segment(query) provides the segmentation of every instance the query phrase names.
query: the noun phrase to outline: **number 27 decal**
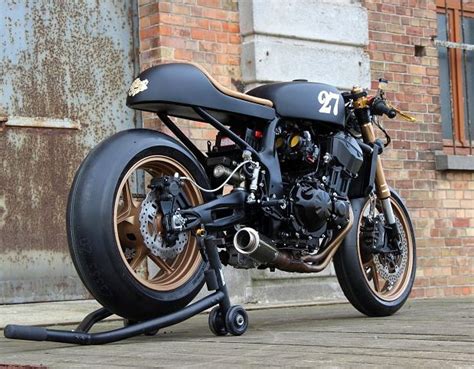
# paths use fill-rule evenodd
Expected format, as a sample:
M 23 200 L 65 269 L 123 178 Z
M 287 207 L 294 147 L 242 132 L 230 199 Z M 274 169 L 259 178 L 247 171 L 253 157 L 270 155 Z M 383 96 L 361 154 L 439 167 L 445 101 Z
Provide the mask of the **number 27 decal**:
M 321 107 L 319 110 L 320 113 L 330 114 L 332 108 L 332 112 L 335 117 L 338 113 L 339 95 L 339 94 L 323 90 L 319 93 L 318 98 L 318 100 L 321 105 Z

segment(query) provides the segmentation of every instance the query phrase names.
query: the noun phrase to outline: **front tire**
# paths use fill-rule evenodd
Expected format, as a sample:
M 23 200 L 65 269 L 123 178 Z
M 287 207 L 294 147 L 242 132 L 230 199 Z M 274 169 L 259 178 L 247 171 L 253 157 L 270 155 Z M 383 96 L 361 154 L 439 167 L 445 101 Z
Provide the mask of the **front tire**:
M 175 243 L 181 242 L 174 255 L 161 258 L 150 252 L 143 239 L 143 220 L 139 220 L 142 210 L 141 205 L 149 191 L 147 185 L 152 178 L 163 175 L 171 176 L 175 173 L 191 178 L 203 187 L 208 187 L 207 177 L 195 157 L 173 139 L 155 131 L 139 129 L 120 132 L 100 143 L 86 158 L 77 172 L 70 192 L 67 214 L 67 229 L 70 252 L 77 271 L 88 290 L 101 304 L 112 312 L 132 321 L 140 321 L 176 311 L 188 304 L 200 290 L 204 282 L 203 273 L 205 265 L 201 258 L 195 237 L 189 233 L 181 235 Z M 182 187 L 184 203 L 194 207 L 208 199 L 188 181 Z M 152 225 L 159 228 L 161 224 L 159 209 Z
M 354 199 L 352 204 L 356 218 L 351 230 L 346 237 L 343 244 L 334 257 L 334 266 L 339 283 L 345 295 L 354 307 L 365 315 L 372 316 L 388 316 L 393 314 L 401 308 L 408 298 L 414 283 L 416 268 L 416 247 L 413 226 L 407 209 L 397 192 L 391 191 L 391 201 L 394 212 L 401 234 L 402 254 L 398 258 L 396 262 L 391 264 L 392 272 L 384 266 L 384 257 L 367 251 L 363 246 L 363 231 L 364 219 L 368 213 L 370 205 L 369 199 Z M 382 213 L 381 204 L 377 200 L 376 211 Z

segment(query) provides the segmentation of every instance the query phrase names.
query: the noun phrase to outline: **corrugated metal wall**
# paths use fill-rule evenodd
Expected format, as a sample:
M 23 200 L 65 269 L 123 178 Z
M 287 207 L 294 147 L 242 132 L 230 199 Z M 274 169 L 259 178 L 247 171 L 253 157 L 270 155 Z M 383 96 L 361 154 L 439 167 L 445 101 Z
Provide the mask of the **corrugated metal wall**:
M 85 297 L 86 293 L 72 266 L 67 248 L 65 228 L 65 214 L 68 191 L 77 167 L 90 149 L 99 141 L 115 132 L 137 125 L 137 116 L 125 106 L 126 91 L 137 70 L 138 27 L 135 1 L 46 1 L 8 0 L 0 2 L 0 107 L 9 115 L 7 125 L 0 133 L 0 155 L 2 162 L 0 173 L 0 303 L 67 299 Z

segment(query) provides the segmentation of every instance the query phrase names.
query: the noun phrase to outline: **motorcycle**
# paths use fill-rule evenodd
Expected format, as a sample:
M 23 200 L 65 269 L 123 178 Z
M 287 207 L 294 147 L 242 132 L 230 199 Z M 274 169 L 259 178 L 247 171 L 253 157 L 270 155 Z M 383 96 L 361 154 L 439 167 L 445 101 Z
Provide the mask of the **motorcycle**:
M 416 264 L 415 236 L 409 213 L 401 197 L 387 184 L 380 155 L 391 139 L 379 122 L 379 116 L 412 118 L 387 103 L 382 80 L 375 97 L 358 87 L 342 92 L 330 85 L 302 80 L 262 85 L 243 94 L 226 88 L 213 79 L 202 67 L 189 63 L 169 63 L 143 70 L 128 91 L 127 104 L 130 108 L 157 114 L 163 123 L 176 137 L 148 129 L 133 129 L 117 133 L 102 142 L 90 152 L 78 170 L 71 188 L 67 212 L 67 229 L 70 252 L 79 275 L 91 294 L 109 311 L 136 322 L 176 312 L 188 305 L 202 288 L 209 268 L 208 257 L 200 239 L 205 235 L 223 240 L 217 245 L 221 264 L 237 268 L 279 270 L 298 273 L 319 273 L 333 261 L 338 281 L 345 295 L 356 309 L 369 316 L 388 316 L 400 309 L 407 299 L 414 283 Z M 217 130 L 216 141 L 207 143 L 207 152 L 203 153 L 170 117 L 209 123 Z M 210 314 L 210 324 L 215 334 L 240 333 L 223 322 L 222 312 L 215 308 Z M 381 127 L 387 142 L 376 138 L 375 127 Z

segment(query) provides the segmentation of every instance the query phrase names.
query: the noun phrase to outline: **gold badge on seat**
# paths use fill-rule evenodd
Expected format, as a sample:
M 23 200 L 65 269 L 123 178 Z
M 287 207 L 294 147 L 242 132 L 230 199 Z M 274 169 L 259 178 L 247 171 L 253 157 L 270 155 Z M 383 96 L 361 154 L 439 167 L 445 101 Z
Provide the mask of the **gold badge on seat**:
M 131 85 L 129 89 L 128 94 L 130 96 L 134 96 L 143 91 L 147 89 L 149 81 L 147 79 L 143 80 L 140 80 L 140 78 L 136 78 Z

